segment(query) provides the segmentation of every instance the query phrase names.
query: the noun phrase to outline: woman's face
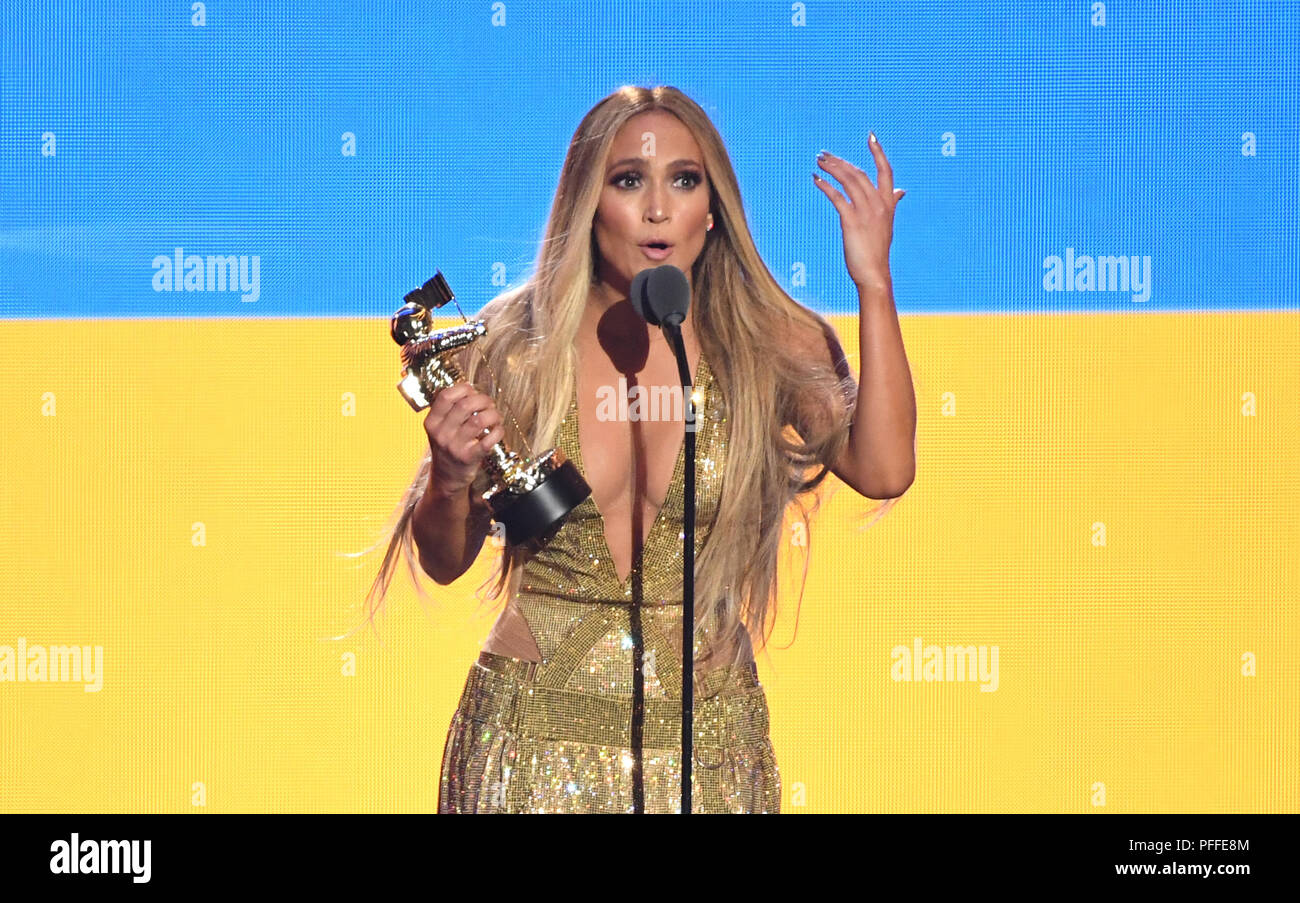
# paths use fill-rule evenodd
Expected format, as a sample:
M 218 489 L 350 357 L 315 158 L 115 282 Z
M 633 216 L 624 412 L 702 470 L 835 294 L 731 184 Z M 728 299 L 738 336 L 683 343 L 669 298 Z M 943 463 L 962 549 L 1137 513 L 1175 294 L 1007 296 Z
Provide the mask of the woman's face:
M 693 263 L 702 250 L 707 233 L 711 193 L 701 151 L 689 130 L 673 115 L 664 111 L 651 111 L 634 116 L 618 131 L 605 166 L 604 182 L 593 225 L 599 256 L 597 278 L 625 296 L 636 273 L 669 263 L 683 271 L 689 282 Z M 667 251 L 657 251 L 649 246 L 653 241 L 667 244 Z

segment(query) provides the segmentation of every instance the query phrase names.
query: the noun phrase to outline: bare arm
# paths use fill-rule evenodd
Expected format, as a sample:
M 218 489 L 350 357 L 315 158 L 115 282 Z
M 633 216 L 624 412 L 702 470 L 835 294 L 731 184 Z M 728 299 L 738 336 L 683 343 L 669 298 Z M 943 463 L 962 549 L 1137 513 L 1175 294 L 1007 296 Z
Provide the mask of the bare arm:
M 861 495 L 874 500 L 900 497 L 913 482 L 915 470 L 914 445 L 917 412 L 906 358 L 891 302 L 886 309 L 884 301 L 868 304 L 864 297 L 860 339 L 865 350 L 863 380 L 856 388 L 856 409 L 847 447 L 838 461 L 829 463 L 834 474 Z M 853 380 L 852 371 L 835 333 L 827 324 L 823 336 L 804 336 L 800 344 L 807 356 L 820 358 L 832 366 L 841 379 Z M 824 411 L 807 404 L 800 411 L 795 428 L 802 435 L 829 427 Z
M 825 193 L 840 214 L 847 270 L 859 292 L 859 345 L 862 367 L 849 443 L 840 461 L 832 463 L 835 474 L 863 496 L 875 499 L 897 498 L 913 483 L 915 472 L 916 400 L 893 297 L 889 258 L 895 208 L 905 192 L 894 188 L 892 169 L 873 131 L 868 141 L 877 165 L 878 186 L 863 171 L 846 160 L 824 152 L 818 156 L 820 166 L 839 180 L 847 198 L 814 172 L 817 186 Z
M 427 574 L 441 585 L 449 584 L 466 572 L 477 557 L 490 527 L 490 510 L 482 498 L 481 464 L 488 451 L 504 434 L 501 416 L 490 396 L 465 381 L 438 392 L 424 420 L 432 457 L 429 482 L 412 515 L 412 535 L 419 552 L 419 562 Z
M 876 499 L 894 498 L 902 495 L 913 483 L 916 469 L 915 448 L 917 409 L 913 386 L 890 283 L 885 281 L 860 288 L 859 346 L 861 355 L 861 377 L 849 447 L 840 465 L 847 482 L 863 495 Z
M 452 583 L 469 569 L 477 557 L 490 528 L 491 519 L 487 507 L 480 501 L 472 500 L 475 491 L 473 485 L 449 494 L 440 492 L 431 474 L 430 484 L 414 510 L 412 524 L 413 537 L 419 552 L 419 562 L 424 571 L 441 586 Z

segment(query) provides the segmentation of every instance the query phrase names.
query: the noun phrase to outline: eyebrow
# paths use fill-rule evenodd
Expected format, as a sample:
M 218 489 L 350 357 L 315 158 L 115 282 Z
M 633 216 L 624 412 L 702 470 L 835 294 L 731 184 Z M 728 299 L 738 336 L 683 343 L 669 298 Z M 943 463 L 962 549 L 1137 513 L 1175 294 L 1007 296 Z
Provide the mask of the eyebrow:
M 607 172 L 626 164 L 634 164 L 639 165 L 647 162 L 646 158 L 625 158 L 610 164 L 607 168 Z M 702 168 L 702 165 L 698 161 L 691 159 L 679 159 L 669 164 L 668 168 L 675 168 L 683 166 L 694 166 Z

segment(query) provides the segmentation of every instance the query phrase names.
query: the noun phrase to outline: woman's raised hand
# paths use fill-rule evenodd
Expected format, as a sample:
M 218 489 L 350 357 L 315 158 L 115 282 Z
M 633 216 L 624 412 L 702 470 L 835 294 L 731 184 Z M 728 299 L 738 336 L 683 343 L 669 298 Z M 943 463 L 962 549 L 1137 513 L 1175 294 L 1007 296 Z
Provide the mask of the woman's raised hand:
M 842 195 L 826 180 L 813 173 L 815 183 L 831 201 L 840 215 L 843 234 L 846 264 L 851 277 L 860 290 L 869 286 L 892 285 L 889 267 L 889 250 L 892 239 L 895 207 L 906 191 L 894 188 L 892 169 L 873 132 L 868 142 L 876 162 L 879 185 L 874 184 L 866 173 L 848 161 L 824 151 L 818 157 L 818 165 L 839 180 L 848 198 Z
M 472 483 L 488 450 L 503 437 L 502 416 L 490 397 L 467 382 L 459 382 L 439 392 L 424 419 L 424 424 L 432 454 L 432 489 L 442 496 L 450 497 L 462 492 Z

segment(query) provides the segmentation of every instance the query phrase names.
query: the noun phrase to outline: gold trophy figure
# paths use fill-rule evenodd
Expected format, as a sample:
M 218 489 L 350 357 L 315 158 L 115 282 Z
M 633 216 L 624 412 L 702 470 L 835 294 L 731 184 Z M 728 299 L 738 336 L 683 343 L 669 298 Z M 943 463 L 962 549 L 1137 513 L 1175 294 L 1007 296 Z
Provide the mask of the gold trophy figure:
M 535 459 L 522 458 L 497 441 L 488 452 L 482 465 L 490 480 L 490 488 L 482 494 L 492 512 L 493 518 L 504 526 L 506 542 L 512 546 L 546 542 L 560 528 L 571 511 L 589 497 L 591 490 L 585 479 L 560 448 L 551 449 Z M 463 376 L 454 359 L 455 353 L 487 333 L 487 324 L 480 320 L 433 332 L 431 310 L 440 308 L 455 298 L 439 270 L 422 287 L 405 295 L 406 304 L 393 315 L 390 331 L 393 339 L 401 346 L 402 378 L 396 387 L 416 412 L 428 408 L 438 392 L 462 380 Z

